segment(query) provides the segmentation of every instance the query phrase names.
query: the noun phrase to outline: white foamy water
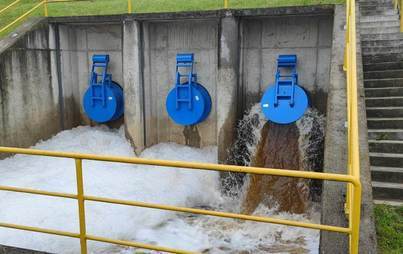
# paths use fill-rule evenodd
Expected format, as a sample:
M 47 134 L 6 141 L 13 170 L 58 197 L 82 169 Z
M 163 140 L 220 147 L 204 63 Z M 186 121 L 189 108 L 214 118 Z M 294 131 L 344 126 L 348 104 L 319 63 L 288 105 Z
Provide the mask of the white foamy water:
M 296 253 L 318 253 L 318 231 L 277 225 L 249 222 L 147 209 L 86 202 L 87 230 L 89 234 L 125 240 L 130 240 L 195 251 L 210 253 Z M 240 203 L 221 195 L 219 174 L 215 172 L 189 170 L 139 165 L 84 161 L 84 171 L 85 193 L 91 195 L 164 204 L 211 209 L 238 213 Z M 0 192 L 0 221 L 4 222 L 78 232 L 77 204 L 75 200 L 69 200 L 8 192 Z M 0 184 L 51 191 L 76 193 L 74 160 L 66 159 L 18 155 L 13 157 L 0 161 Z M 41 142 L 32 147 L 38 149 L 135 157 L 129 142 L 125 139 L 123 131 L 111 130 L 100 127 L 79 127 L 72 130 L 64 131 L 47 141 Z M 74 239 L 0 228 L 0 244 L 9 245 L 55 253 L 79 253 L 79 241 Z M 217 149 L 213 147 L 198 149 L 170 143 L 157 145 L 145 150 L 140 157 L 149 158 L 217 163 Z M 318 214 L 314 212 L 306 215 L 280 214 L 265 207 L 260 207 L 254 214 L 306 221 L 318 221 Z M 89 242 L 90 253 L 135 253 L 133 249 Z

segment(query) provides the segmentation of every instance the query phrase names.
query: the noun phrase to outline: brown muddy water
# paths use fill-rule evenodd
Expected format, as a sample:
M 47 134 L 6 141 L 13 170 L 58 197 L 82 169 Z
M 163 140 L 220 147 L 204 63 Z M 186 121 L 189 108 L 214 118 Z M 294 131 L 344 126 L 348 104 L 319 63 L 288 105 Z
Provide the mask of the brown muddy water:
M 242 212 L 248 214 L 252 214 L 260 203 L 270 207 L 274 204 L 277 204 L 280 211 L 287 211 L 293 213 L 304 213 L 308 205 L 309 195 L 309 183 L 303 179 L 263 175 L 251 175 L 242 207 Z M 298 139 L 299 133 L 297 126 L 295 124 L 282 126 L 267 122 L 261 131 L 261 139 L 251 164 L 253 166 L 268 168 L 274 168 L 298 170 L 302 168 L 302 162 L 300 158 Z
M 247 165 L 268 168 L 314 171 L 320 171 L 323 167 L 324 134 L 325 124 L 324 117 L 314 109 L 309 109 L 305 115 L 296 123 L 288 125 L 280 125 L 267 122 L 260 111 L 260 105 L 256 103 L 240 122 L 238 128 L 238 138 L 233 148 L 230 164 Z M 227 184 L 230 188 L 232 194 L 237 192 L 242 200 L 241 211 L 246 214 L 252 214 L 260 204 L 271 208 L 275 208 L 280 212 L 287 212 L 295 214 L 304 214 L 312 205 L 312 201 L 319 201 L 321 192 L 321 182 L 304 179 L 263 175 L 237 175 L 233 174 Z

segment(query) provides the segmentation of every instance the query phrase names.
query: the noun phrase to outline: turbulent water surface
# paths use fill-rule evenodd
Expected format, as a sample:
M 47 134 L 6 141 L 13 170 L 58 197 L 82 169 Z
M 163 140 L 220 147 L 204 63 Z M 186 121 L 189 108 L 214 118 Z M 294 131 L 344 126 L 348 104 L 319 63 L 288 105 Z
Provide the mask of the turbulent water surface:
M 263 122 L 259 121 L 258 124 L 253 124 L 247 119 L 262 119 L 261 113 L 255 109 L 260 105 L 256 105 L 245 117 L 241 124 L 252 126 L 253 130 L 246 141 L 247 145 L 249 165 L 260 167 L 297 170 L 314 171 L 322 169 L 323 165 L 324 123 L 324 118 L 315 109 L 310 109 L 300 120 L 293 124 L 285 125 L 280 125 L 269 122 Z M 273 206 L 277 206 L 280 211 L 302 214 L 307 212 L 308 208 L 312 205 L 311 201 L 317 199 L 319 186 L 318 183 L 303 179 L 263 175 L 248 175 L 243 198 L 242 212 L 248 214 L 253 213 L 259 204 L 263 204 L 269 207 Z M 246 127 L 240 127 L 241 130 Z
M 318 232 L 314 230 L 251 222 L 146 209 L 86 202 L 87 233 L 117 239 L 130 240 L 207 253 L 318 253 Z M 132 200 L 233 212 L 241 212 L 241 198 L 224 196 L 220 188 L 219 173 L 159 167 L 84 161 L 85 194 Z M 76 201 L 5 192 L 0 192 L 0 221 L 12 223 L 78 232 L 77 206 Z M 74 161 L 69 159 L 52 158 L 19 155 L 0 161 L 0 184 L 61 192 L 76 193 Z M 39 149 L 125 156 L 135 156 L 129 142 L 125 138 L 122 130 L 111 130 L 100 127 L 79 127 L 72 130 L 63 131 L 51 139 L 37 144 L 34 148 Z M 72 239 L 0 228 L 0 244 L 9 245 L 57 253 L 79 253 L 79 241 Z M 160 144 L 145 150 L 139 157 L 217 163 L 217 148 L 213 147 L 198 149 L 175 144 Z M 312 206 L 302 214 L 296 214 L 280 211 L 277 206 L 269 206 L 259 204 L 252 214 L 264 215 L 297 220 L 318 222 L 319 215 Z M 134 253 L 140 250 L 89 242 L 90 253 Z

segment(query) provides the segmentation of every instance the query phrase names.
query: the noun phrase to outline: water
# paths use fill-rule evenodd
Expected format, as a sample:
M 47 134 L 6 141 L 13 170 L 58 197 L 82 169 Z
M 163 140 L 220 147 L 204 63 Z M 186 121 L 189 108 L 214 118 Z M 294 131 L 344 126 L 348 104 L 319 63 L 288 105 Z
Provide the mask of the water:
M 118 239 L 129 240 L 207 253 L 318 253 L 319 231 L 278 225 L 242 221 L 204 216 L 87 202 L 86 207 L 88 233 Z M 242 200 L 223 195 L 220 186 L 219 174 L 215 172 L 199 171 L 150 166 L 84 161 L 85 194 L 131 200 L 232 212 L 240 212 Z M 76 201 L 7 192 L 0 192 L 0 221 L 5 222 L 78 232 L 77 206 Z M 0 184 L 14 186 L 62 192 L 76 192 L 75 181 L 74 160 L 18 155 L 13 157 L 0 161 Z M 40 149 L 126 156 L 134 157 L 133 149 L 125 138 L 123 130 L 111 130 L 105 127 L 79 127 L 72 130 L 64 131 L 49 140 L 38 143 L 34 148 Z M 79 253 L 79 240 L 0 228 L 0 244 L 9 245 L 55 253 Z M 217 147 L 209 147 L 199 149 L 170 143 L 165 143 L 148 148 L 139 157 L 217 163 Z M 319 215 L 313 207 L 303 214 L 295 214 L 279 211 L 277 207 L 259 205 L 252 214 L 304 221 L 319 222 Z M 104 244 L 89 242 L 90 253 L 144 253 L 144 251 Z
M 323 116 L 314 109 L 309 109 L 303 117 L 293 125 L 278 125 L 265 121 L 260 109 L 260 105 L 256 103 L 244 117 L 239 126 L 238 138 L 233 150 L 233 157 L 235 162 L 245 165 L 250 165 L 259 167 L 315 171 L 321 170 L 323 166 L 324 135 L 325 121 Z M 245 184 L 241 181 L 237 181 L 235 191 L 239 192 L 243 200 L 242 213 L 251 214 L 261 204 L 271 207 L 276 206 L 278 210 L 301 214 L 306 213 L 308 208 L 313 205 L 310 201 L 319 201 L 321 187 L 320 182 L 293 178 L 256 175 L 247 175 Z

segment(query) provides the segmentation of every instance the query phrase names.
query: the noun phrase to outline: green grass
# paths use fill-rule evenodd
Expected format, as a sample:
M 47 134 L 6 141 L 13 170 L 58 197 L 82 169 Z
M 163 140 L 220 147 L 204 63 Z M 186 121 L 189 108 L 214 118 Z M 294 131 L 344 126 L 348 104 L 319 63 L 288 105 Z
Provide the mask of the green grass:
M 224 0 L 132 0 L 133 12 L 141 13 L 160 12 L 188 11 L 197 10 L 211 10 L 222 9 L 224 6 Z M 95 1 L 89 1 L 73 3 L 63 3 L 53 4 L 50 8 L 50 14 L 55 16 L 76 15 L 90 15 L 125 13 L 127 10 L 127 0 L 97 0 Z M 255 8 L 268 7 L 291 6 L 297 6 L 323 4 L 343 3 L 346 0 L 229 0 L 229 8 Z
M 86 1 L 78 1 L 74 3 L 55 3 L 49 4 L 49 16 L 67 16 L 90 15 L 102 15 L 127 13 L 127 0 L 90 0 Z M 211 10 L 222 9 L 224 5 L 224 0 L 131 0 L 133 12 L 139 13 L 160 12 L 186 11 L 197 10 Z M 344 3 L 346 0 L 229 0 L 229 8 L 257 8 L 268 7 L 291 6 L 299 6 L 310 5 L 327 4 Z M 39 0 L 23 0 L 0 15 L 0 28 L 11 22 L 41 1 Z M 0 0 L 0 9 L 3 8 L 15 0 Z M 41 16 L 44 12 L 42 6 L 30 16 Z M 18 24 L 0 34 L 1 37 L 12 31 Z
M 403 206 L 397 207 L 390 206 L 384 205 L 375 205 L 375 213 L 376 227 L 378 242 L 379 254 L 399 254 L 403 253 Z

